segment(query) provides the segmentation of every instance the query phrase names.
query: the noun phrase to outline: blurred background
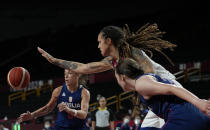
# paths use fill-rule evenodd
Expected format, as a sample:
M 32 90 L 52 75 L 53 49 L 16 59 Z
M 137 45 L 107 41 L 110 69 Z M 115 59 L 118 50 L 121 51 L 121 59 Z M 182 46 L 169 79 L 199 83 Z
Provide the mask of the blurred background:
M 210 94 L 209 79 L 210 81 L 210 56 L 209 51 L 210 9 L 202 2 L 180 2 L 176 1 L 170 2 L 151 1 L 127 2 L 102 1 L 90 2 L 78 1 L 67 3 L 62 2 L 52 3 L 1 3 L 0 6 L 0 92 L 1 99 L 0 108 L 0 122 L 10 129 L 14 129 L 16 118 L 22 113 L 28 110 L 33 111 L 45 105 L 50 99 L 52 90 L 63 83 L 64 71 L 60 68 L 51 64 L 41 56 L 37 50 L 38 46 L 42 48 L 57 58 L 85 63 L 101 60 L 103 58 L 98 48 L 97 36 L 102 27 L 109 25 L 113 25 L 123 27 L 127 23 L 132 31 L 136 31 L 138 28 L 147 23 L 156 23 L 162 31 L 166 32 L 163 38 L 177 45 L 174 51 L 163 50 L 175 64 L 173 67 L 161 54 L 154 52 L 153 60 L 161 64 L 172 73 L 176 75 L 179 81 L 189 90 L 201 98 L 209 98 Z M 114 112 L 122 114 L 131 111 L 132 107 L 129 94 L 123 92 L 116 82 L 112 71 L 108 71 L 102 73 L 90 75 L 90 79 L 88 84 L 91 94 L 90 111 L 96 108 L 97 95 L 102 95 L 109 99 L 110 107 Z M 29 72 L 31 77 L 31 81 L 29 85 L 25 90 L 19 91 L 15 91 L 8 86 L 6 78 L 9 70 L 17 65 L 26 68 Z M 33 126 L 36 129 L 43 129 L 45 120 L 50 120 L 52 124 L 56 114 L 56 110 L 48 116 L 41 117 L 34 121 L 30 121 L 25 124 L 21 124 L 20 129 L 26 129 Z M 115 115 L 117 121 L 122 119 L 121 115 Z

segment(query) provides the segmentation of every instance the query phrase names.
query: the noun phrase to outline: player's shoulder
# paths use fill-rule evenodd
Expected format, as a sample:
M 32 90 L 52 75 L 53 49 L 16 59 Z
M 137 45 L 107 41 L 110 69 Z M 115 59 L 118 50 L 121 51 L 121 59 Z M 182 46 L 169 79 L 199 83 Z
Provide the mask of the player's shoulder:
M 90 93 L 88 89 L 84 87 L 82 89 L 82 95 L 85 95 L 90 96 Z
M 110 60 L 114 59 L 110 56 L 107 56 L 103 59 Z
M 135 47 L 131 47 L 131 51 L 133 55 L 142 55 L 143 51 L 140 49 Z
M 101 62 L 112 63 L 113 58 L 110 56 L 109 56 L 105 57 L 105 58 L 101 60 Z
M 83 87 L 82 86 L 82 91 L 89 92 L 89 90 L 87 88 Z
M 154 74 L 143 74 L 142 76 L 141 74 L 137 80 L 138 85 L 139 83 L 144 84 L 144 81 L 147 81 L 156 80 L 156 78 Z
M 53 90 L 53 95 L 55 96 L 59 96 L 63 86 L 60 86 L 56 88 Z
M 55 88 L 54 91 L 61 91 L 63 87 L 64 86 L 59 86 Z

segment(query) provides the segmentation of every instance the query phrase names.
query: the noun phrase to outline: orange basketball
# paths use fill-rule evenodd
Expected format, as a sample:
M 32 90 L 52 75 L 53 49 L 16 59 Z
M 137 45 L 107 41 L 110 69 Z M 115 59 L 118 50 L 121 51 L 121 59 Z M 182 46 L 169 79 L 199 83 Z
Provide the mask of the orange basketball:
M 16 67 L 12 68 L 8 73 L 7 76 L 7 81 L 10 86 L 14 89 L 16 90 L 20 90 L 28 86 L 30 81 L 30 75 L 29 73 L 25 68 L 21 67 Z

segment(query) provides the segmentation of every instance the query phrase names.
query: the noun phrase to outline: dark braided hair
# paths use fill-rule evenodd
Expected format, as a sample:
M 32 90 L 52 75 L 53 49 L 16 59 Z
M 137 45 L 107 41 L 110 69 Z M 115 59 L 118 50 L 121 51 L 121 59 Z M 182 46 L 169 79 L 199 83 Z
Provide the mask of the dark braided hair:
M 106 38 L 111 38 L 115 47 L 118 48 L 120 57 L 129 57 L 133 58 L 131 51 L 132 46 L 133 47 L 138 48 L 142 50 L 150 53 L 150 57 L 154 56 L 153 55 L 152 50 L 158 51 L 159 52 L 166 57 L 169 62 L 173 65 L 174 65 L 172 61 L 170 59 L 166 54 L 161 51 L 164 49 L 169 49 L 173 52 L 173 48 L 177 46 L 176 45 L 171 43 L 168 41 L 161 39 L 165 33 L 166 32 L 161 32 L 158 28 L 157 24 L 151 24 L 147 23 L 135 32 L 131 32 L 127 24 L 125 26 L 122 30 L 121 28 L 114 26 L 108 26 L 104 27 L 101 31 L 103 37 Z

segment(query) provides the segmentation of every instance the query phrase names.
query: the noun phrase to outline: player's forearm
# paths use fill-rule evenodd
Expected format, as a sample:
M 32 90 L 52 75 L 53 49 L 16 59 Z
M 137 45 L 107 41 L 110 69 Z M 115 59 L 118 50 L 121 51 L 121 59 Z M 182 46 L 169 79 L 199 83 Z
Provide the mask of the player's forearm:
M 82 63 L 75 62 L 71 61 L 61 60 L 63 59 L 54 58 L 52 63 L 55 65 L 56 65 L 62 68 L 67 69 L 75 70 L 79 67 L 78 66 L 82 64 Z
M 170 92 L 180 98 L 194 105 L 196 105 L 196 104 L 199 100 L 199 98 L 195 95 L 189 91 L 183 88 L 173 87 L 171 87 Z
M 55 58 L 52 63 L 53 63 L 53 64 L 65 69 L 70 69 L 75 72 L 77 73 L 86 74 L 90 74 L 102 72 L 113 68 L 112 67 L 111 65 L 100 62 L 93 62 L 85 64 L 77 62 L 72 61 L 68 61 Z
M 46 115 L 51 112 L 52 112 L 53 109 L 49 107 L 45 106 L 31 113 L 33 118 L 35 118 Z
M 67 112 L 68 114 L 72 114 L 71 115 L 76 117 L 80 119 L 85 119 L 87 116 L 87 112 L 82 110 L 68 109 Z
M 77 112 L 77 116 L 75 117 L 82 119 L 86 119 L 87 115 L 87 112 L 82 110 L 78 110 Z

